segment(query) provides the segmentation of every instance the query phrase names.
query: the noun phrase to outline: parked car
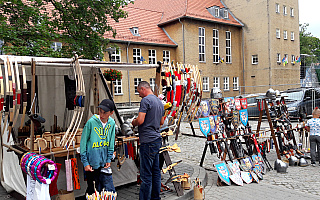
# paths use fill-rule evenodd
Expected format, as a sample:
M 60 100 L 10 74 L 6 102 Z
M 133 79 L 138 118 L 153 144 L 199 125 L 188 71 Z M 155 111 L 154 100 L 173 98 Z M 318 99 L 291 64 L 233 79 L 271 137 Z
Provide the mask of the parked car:
M 247 102 L 248 106 L 247 109 L 249 118 L 250 117 L 259 117 L 260 112 L 257 105 L 257 99 L 265 97 L 265 94 L 263 93 L 257 93 L 253 94 L 249 94 L 240 96 L 243 98 L 247 98 Z M 239 97 L 238 95 L 237 99 Z M 265 113 L 264 114 L 265 116 Z
M 307 115 L 311 115 L 314 108 L 316 107 L 320 107 L 320 88 L 294 88 L 296 89 L 291 89 L 281 92 L 281 96 L 283 96 L 286 102 L 288 110 L 290 117 L 296 117 L 294 118 L 302 117 L 306 117 Z

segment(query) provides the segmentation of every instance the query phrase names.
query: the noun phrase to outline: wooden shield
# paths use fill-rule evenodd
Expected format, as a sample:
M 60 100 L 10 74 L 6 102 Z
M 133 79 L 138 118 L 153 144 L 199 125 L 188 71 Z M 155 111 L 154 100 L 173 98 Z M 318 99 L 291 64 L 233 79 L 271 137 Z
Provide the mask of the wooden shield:
M 247 109 L 244 109 L 239 111 L 240 116 L 240 120 L 244 126 L 247 126 L 248 120 L 248 114 Z
M 215 115 L 217 115 L 219 112 L 219 100 L 217 99 L 212 99 L 210 100 L 209 101 L 210 109 L 212 114 Z
M 241 104 L 243 109 L 247 109 L 247 99 L 246 98 L 242 98 L 241 100 L 240 98 Z
M 219 177 L 221 180 L 222 181 L 228 185 L 231 185 L 231 182 L 229 176 L 230 178 L 230 174 L 228 169 L 225 163 L 226 162 L 220 161 L 215 163 L 214 164 L 216 169 Z
M 241 177 L 245 183 L 250 184 L 252 181 L 252 176 L 250 172 L 241 171 Z
M 210 131 L 210 122 L 209 117 L 205 117 L 207 118 L 199 118 L 199 126 L 202 133 L 207 137 L 207 136 Z
M 239 123 L 239 111 L 238 110 L 234 110 L 233 112 L 232 123 L 233 124 L 235 131 L 238 127 Z
M 237 98 L 233 101 L 235 101 L 235 106 L 237 110 L 241 110 L 241 103 L 239 98 Z
M 201 101 L 200 105 L 201 105 L 202 114 L 204 117 L 208 117 L 210 113 L 210 109 L 208 101 Z

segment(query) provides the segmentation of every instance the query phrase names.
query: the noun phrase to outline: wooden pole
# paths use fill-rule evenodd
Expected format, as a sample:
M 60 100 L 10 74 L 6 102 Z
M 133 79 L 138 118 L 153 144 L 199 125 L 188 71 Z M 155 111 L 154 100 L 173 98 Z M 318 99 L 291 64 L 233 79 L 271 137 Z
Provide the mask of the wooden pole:
M 31 100 L 32 102 L 35 96 L 35 77 L 36 65 L 33 57 L 31 63 L 31 67 L 32 80 L 31 93 Z M 31 130 L 30 139 L 30 152 L 33 152 L 34 150 L 34 124 L 32 120 L 31 121 L 31 128 L 30 132 Z M 32 108 L 32 113 L 36 112 L 35 111 L 35 106 L 36 106 L 35 104 Z

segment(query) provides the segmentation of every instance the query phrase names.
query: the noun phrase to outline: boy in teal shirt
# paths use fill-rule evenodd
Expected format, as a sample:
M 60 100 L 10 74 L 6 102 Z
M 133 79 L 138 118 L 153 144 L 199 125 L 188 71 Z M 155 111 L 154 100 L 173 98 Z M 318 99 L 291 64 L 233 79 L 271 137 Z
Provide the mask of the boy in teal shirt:
M 80 147 L 80 155 L 84 168 L 86 172 L 87 180 L 87 188 L 86 193 L 90 195 L 94 193 L 96 188 L 96 190 L 100 192 L 103 188 L 107 191 L 115 191 L 111 174 L 103 173 L 104 169 L 110 168 L 111 160 L 113 156 L 115 140 L 115 123 L 114 119 L 110 117 L 113 113 L 114 109 L 114 102 L 108 99 L 104 99 L 98 106 L 99 110 L 99 115 L 93 115 L 87 122 L 83 130 L 81 138 Z M 94 187 L 94 183 L 95 181 L 95 188 Z

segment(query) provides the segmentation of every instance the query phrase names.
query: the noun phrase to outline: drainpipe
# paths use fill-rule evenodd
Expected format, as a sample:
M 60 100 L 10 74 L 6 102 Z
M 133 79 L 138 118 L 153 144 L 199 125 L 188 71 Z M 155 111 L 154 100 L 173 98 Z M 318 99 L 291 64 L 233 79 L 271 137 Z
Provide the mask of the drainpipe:
M 130 86 L 130 75 L 129 70 L 127 70 L 127 74 L 128 86 L 129 102 L 129 106 L 131 106 L 131 101 Z M 129 57 L 128 53 L 130 42 L 129 40 L 128 43 L 126 50 L 127 58 L 127 63 L 129 63 Z
M 243 67 L 242 72 L 243 70 L 242 74 L 243 72 L 243 87 L 244 85 L 242 92 L 241 90 L 241 86 L 240 89 L 240 94 L 238 95 L 241 95 L 241 93 L 245 94 L 245 63 L 244 56 L 245 58 L 244 53 L 244 28 L 242 25 L 242 46 L 241 44 L 242 48 L 242 63 Z
M 185 42 L 184 29 L 184 25 L 181 21 L 180 19 L 182 18 L 179 18 L 179 22 L 182 24 L 182 28 L 183 40 L 183 64 L 185 64 Z
M 272 74 L 271 67 L 271 46 L 270 42 L 271 44 L 270 28 L 271 23 L 270 14 L 269 4 L 269 0 L 267 0 L 267 11 L 268 15 L 267 13 L 268 17 L 268 48 L 269 64 L 269 88 L 270 88 L 272 84 L 271 83 Z

